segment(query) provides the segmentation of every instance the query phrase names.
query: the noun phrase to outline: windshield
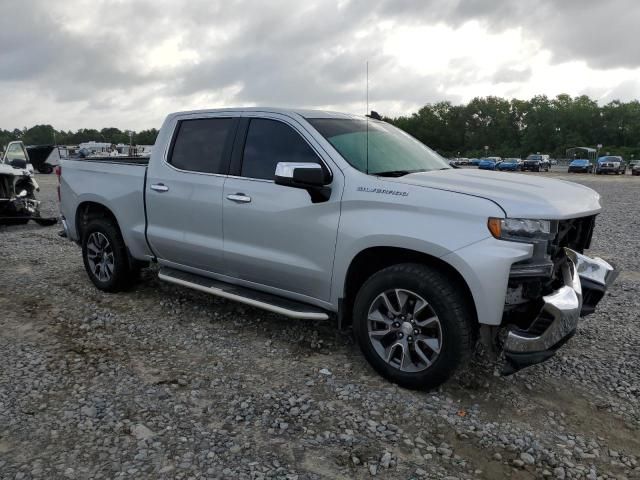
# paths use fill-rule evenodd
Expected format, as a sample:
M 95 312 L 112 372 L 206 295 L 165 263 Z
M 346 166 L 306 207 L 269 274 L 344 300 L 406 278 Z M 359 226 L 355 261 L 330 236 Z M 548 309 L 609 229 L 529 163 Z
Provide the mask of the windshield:
M 372 120 L 324 118 L 312 118 L 307 120 L 323 137 L 327 139 L 349 164 L 360 171 L 374 175 L 402 175 L 415 172 L 441 170 L 451 168 L 446 160 L 438 154 L 401 130 L 386 123 Z
M 503 163 L 508 163 L 512 164 L 514 163 L 518 163 L 518 160 L 516 159 L 507 159 L 503 161 L 505 162 Z
M 585 165 L 589 163 L 589 161 L 587 160 L 582 159 L 578 159 L 571 162 L 577 165 Z

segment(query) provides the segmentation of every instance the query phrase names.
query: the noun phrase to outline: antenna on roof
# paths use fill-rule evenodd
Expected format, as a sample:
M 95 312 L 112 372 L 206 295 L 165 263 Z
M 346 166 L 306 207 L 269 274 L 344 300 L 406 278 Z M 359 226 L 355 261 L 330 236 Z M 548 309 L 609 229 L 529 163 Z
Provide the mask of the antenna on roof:
M 365 114 L 366 118 L 366 174 L 370 173 L 369 172 L 368 167 L 369 140 L 369 115 L 368 117 L 369 109 L 369 63 L 367 60 L 366 65 L 366 110 Z

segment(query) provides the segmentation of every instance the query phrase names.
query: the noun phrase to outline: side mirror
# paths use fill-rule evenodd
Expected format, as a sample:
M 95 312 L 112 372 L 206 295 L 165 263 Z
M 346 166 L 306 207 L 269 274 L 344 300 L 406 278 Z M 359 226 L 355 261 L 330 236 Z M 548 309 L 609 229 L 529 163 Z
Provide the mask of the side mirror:
M 23 159 L 11 159 L 10 164 L 13 168 L 22 169 L 26 169 L 27 167 L 27 161 Z
M 331 190 L 327 185 L 327 180 L 325 172 L 319 164 L 309 163 L 280 162 L 276 165 L 275 178 L 275 184 L 285 186 L 304 189 L 308 191 L 314 204 L 315 203 L 328 200 Z

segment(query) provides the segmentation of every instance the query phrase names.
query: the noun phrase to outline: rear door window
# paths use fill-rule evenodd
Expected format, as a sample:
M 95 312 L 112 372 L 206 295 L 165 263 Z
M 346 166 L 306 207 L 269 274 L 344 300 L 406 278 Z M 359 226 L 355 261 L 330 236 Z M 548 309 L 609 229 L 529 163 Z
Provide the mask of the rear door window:
M 229 155 L 228 155 L 235 119 L 229 118 L 208 118 L 204 119 L 183 120 L 179 123 L 169 159 L 170 164 L 179 169 L 194 172 L 221 174 L 227 174 L 228 170 Z

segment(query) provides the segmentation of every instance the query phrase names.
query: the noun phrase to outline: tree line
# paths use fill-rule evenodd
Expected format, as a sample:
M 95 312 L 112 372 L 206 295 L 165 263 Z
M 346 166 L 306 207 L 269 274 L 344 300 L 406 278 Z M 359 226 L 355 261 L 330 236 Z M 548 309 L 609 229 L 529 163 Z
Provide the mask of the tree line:
M 446 157 L 480 157 L 484 156 L 525 157 L 529 154 L 539 152 L 557 158 L 565 158 L 567 148 L 582 146 L 597 148 L 598 143 L 602 145 L 601 152 L 631 158 L 640 158 L 640 103 L 636 100 L 628 102 L 614 101 L 602 106 L 587 96 L 572 97 L 564 93 L 554 98 L 536 96 L 529 100 L 507 99 L 492 96 L 475 98 L 465 105 L 455 105 L 446 101 L 426 105 L 411 115 L 385 119 L 407 132 Z
M 124 131 L 114 127 L 104 128 L 100 130 L 94 129 L 80 129 L 74 132 L 72 131 L 56 130 L 50 125 L 37 125 L 30 128 L 17 129 L 11 130 L 0 130 L 0 150 L 4 148 L 10 141 L 21 140 L 27 145 L 76 145 L 80 143 L 91 141 L 102 142 L 117 144 L 121 143 L 128 144 L 131 142 L 136 145 L 154 145 L 158 130 L 154 128 L 136 132 Z
M 446 101 L 426 105 L 411 115 L 385 119 L 407 132 L 446 157 L 479 157 L 483 156 L 522 157 L 538 152 L 562 159 L 568 147 L 585 146 L 596 148 L 598 144 L 603 145 L 601 151 L 627 158 L 640 158 L 640 103 L 636 100 L 628 102 L 614 101 L 602 106 L 587 96 L 573 97 L 563 94 L 553 98 L 536 96 L 529 100 L 507 99 L 492 96 L 475 98 L 465 105 L 456 105 Z M 129 144 L 129 132 L 113 127 L 98 129 L 80 129 L 76 131 L 55 130 L 51 125 L 37 125 L 29 128 L 0 131 L 0 149 L 10 141 L 21 140 L 27 145 L 53 144 L 74 145 L 88 141 Z M 158 130 L 153 128 L 131 133 L 131 141 L 138 145 L 154 145 Z

